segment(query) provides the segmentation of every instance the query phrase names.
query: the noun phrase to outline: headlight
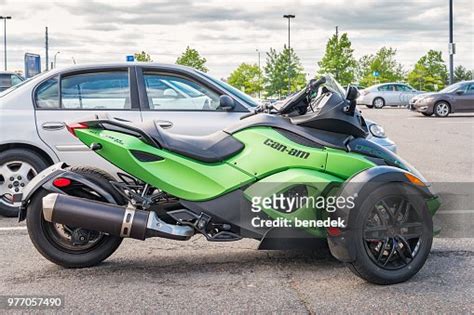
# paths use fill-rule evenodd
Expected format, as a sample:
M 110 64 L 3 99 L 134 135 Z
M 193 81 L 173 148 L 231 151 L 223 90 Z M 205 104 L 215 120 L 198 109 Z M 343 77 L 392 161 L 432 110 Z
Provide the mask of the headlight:
M 386 137 L 384 129 L 381 125 L 375 124 L 371 124 L 373 125 L 370 125 L 369 129 L 372 135 L 379 138 L 384 138 Z

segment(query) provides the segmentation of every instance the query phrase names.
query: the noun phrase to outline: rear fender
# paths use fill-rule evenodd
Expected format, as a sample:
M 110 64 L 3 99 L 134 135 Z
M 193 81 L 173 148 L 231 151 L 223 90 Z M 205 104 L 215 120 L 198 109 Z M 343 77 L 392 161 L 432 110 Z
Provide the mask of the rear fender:
M 359 209 L 368 194 L 384 184 L 398 182 L 413 187 L 427 200 L 437 198 L 429 190 L 427 186 L 423 185 L 417 185 L 411 182 L 405 174 L 413 175 L 404 170 L 390 166 L 378 166 L 360 172 L 347 180 L 341 188 L 339 195 L 345 198 L 354 197 L 354 207 L 345 206 L 344 208 L 338 208 L 335 212 L 331 213 L 331 218 L 337 220 L 340 218 L 344 220 L 345 226 L 338 235 L 328 235 L 328 239 L 329 247 L 333 256 L 339 260 L 345 262 L 350 262 L 354 261 L 356 256 L 354 243 L 355 241 L 354 231 L 351 227 L 351 222 L 353 222 L 359 213 Z
M 21 223 L 26 217 L 26 209 L 31 199 L 39 189 L 45 189 L 49 191 L 63 194 L 64 192 L 53 185 L 54 180 L 58 178 L 66 178 L 82 184 L 95 191 L 102 196 L 109 202 L 114 203 L 115 201 L 112 195 L 94 183 L 79 174 L 69 171 L 66 163 L 62 162 L 55 164 L 44 170 L 35 177 L 27 184 L 22 193 L 16 194 L 13 197 L 13 203 L 20 203 L 19 220 Z

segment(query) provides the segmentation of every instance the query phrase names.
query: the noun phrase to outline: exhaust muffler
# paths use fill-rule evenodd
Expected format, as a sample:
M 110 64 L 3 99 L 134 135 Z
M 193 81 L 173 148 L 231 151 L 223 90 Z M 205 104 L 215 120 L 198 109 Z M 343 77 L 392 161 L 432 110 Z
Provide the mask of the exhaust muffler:
M 194 235 L 194 228 L 188 226 L 174 225 L 166 223 L 159 218 L 156 213 L 136 209 L 131 206 L 122 206 L 55 193 L 51 193 L 43 198 L 43 214 L 46 221 L 107 233 L 114 236 L 127 237 L 142 240 L 151 237 L 160 237 L 178 240 L 187 240 Z

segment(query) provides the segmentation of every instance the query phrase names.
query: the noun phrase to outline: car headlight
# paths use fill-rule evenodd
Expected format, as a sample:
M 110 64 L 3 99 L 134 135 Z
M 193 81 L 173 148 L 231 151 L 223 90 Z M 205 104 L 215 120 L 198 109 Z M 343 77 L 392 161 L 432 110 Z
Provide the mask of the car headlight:
M 375 124 L 373 124 L 369 126 L 370 133 L 374 136 L 380 138 L 384 138 L 386 137 L 384 129 L 381 125 Z

